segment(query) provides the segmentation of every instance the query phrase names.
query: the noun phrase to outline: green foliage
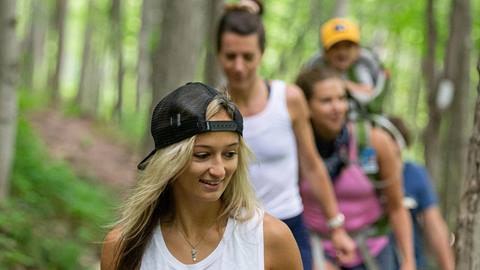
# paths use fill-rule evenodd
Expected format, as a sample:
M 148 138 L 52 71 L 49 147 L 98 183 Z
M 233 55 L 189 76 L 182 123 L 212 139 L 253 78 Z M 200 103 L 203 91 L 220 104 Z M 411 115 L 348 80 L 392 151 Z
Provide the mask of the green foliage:
M 428 115 L 425 99 L 425 90 L 421 67 L 426 51 L 426 1 L 365 0 L 348 2 L 347 16 L 360 23 L 363 45 L 376 48 L 392 75 L 392 94 L 387 97 L 388 111 L 406 118 L 417 137 L 428 121 Z M 267 46 L 260 70 L 261 75 L 268 79 L 282 79 L 292 83 L 302 64 L 319 49 L 319 26 L 332 15 L 336 1 L 316 0 L 301 1 L 289 0 L 278 1 L 272 0 L 263 0 L 265 11 L 263 16 L 267 34 Z M 95 25 L 92 46 L 96 52 L 100 73 L 100 91 L 98 112 L 96 117 L 105 123 L 112 123 L 111 114 L 117 97 L 116 86 L 116 57 L 109 51 L 111 28 L 109 16 L 111 0 L 90 0 L 88 1 L 70 1 L 68 10 L 65 52 L 66 59 L 62 76 L 62 97 L 71 101 L 77 92 L 82 56 L 84 31 L 88 20 Z M 140 114 L 135 106 L 137 73 L 136 69 L 138 54 L 138 35 L 141 28 L 142 1 L 126 0 L 123 3 L 122 23 L 125 72 L 124 84 L 123 114 L 120 129 L 129 140 L 137 142 L 143 137 L 143 133 L 149 129 L 144 127 L 149 114 L 145 114 L 151 103 L 146 97 L 140 101 Z M 437 69 L 441 73 L 445 55 L 446 42 L 448 38 L 451 7 L 452 0 L 435 0 L 435 18 L 438 32 L 437 51 Z M 46 77 L 46 67 L 53 68 L 55 61 L 56 44 L 54 39 L 56 35 L 54 31 L 48 35 L 48 41 L 44 49 L 46 56 L 41 67 L 36 67 L 35 74 Z M 28 31 L 33 0 L 18 0 L 19 18 L 19 33 L 23 39 Z M 480 20 L 475 20 L 474 16 L 480 12 L 480 1 L 472 1 L 471 13 L 473 17 L 472 37 L 473 41 L 473 58 L 477 57 L 480 46 Z M 152 54 L 160 37 L 160 27 L 156 26 L 149 34 L 149 53 Z M 54 13 L 55 1 L 46 1 L 50 16 Z M 81 115 L 79 108 L 67 108 L 70 115 Z M 88 4 L 93 3 L 93 10 L 89 11 Z M 422 152 L 421 147 L 416 151 L 419 157 Z M 225 0 L 225 2 L 238 2 L 238 0 Z M 37 89 L 46 87 L 36 85 Z M 198 61 L 200 70 L 202 61 Z M 417 93 L 422 93 L 415 100 Z M 477 76 L 473 68 L 473 76 Z M 199 81 L 203 73 L 199 73 Z
M 328 14 L 332 8 L 332 4 L 325 1 L 311 0 L 313 1 L 277 1 L 270 0 L 264 1 L 265 11 L 264 20 L 267 38 L 267 45 L 260 72 L 265 78 L 272 79 L 282 79 L 288 81 L 294 81 L 302 64 L 306 62 L 319 48 L 319 28 L 322 22 L 329 18 Z
M 0 206 L 0 251 L 0 269 L 17 269 L 22 266 L 27 268 L 44 269 L 90 269 L 97 258 L 101 240 L 105 232 L 102 227 L 111 221 L 114 196 L 97 183 L 93 183 L 86 180 L 77 178 L 66 164 L 49 159 L 44 148 L 36 138 L 27 124 L 24 120 L 19 120 L 15 162 L 13 170 L 10 199 Z
M 44 107 L 48 104 L 48 98 L 44 93 L 38 92 L 33 92 L 33 93 L 28 89 L 22 89 L 20 90 L 19 101 L 19 111 L 33 110 L 38 109 Z

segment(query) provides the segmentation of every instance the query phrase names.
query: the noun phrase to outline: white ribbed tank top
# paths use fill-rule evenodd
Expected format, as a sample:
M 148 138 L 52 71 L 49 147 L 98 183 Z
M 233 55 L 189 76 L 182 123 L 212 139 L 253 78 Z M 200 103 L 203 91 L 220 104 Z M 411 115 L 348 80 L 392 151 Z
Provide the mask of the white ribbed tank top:
M 244 129 L 243 136 L 247 143 L 253 151 L 256 159 L 249 167 L 250 176 L 257 196 L 263 205 L 265 211 L 277 218 L 282 219 L 286 219 L 299 215 L 303 211 L 303 207 L 299 193 L 298 182 L 298 158 L 296 141 L 290 117 L 287 106 L 286 91 L 286 86 L 284 82 L 280 81 L 272 81 L 269 99 L 265 109 L 258 114 L 244 118 Z
M 181 270 L 223 270 L 227 269 L 250 270 L 264 270 L 264 247 L 263 224 L 263 212 L 257 212 L 252 219 L 244 222 L 240 222 L 232 218 L 229 219 L 221 241 L 211 254 L 204 259 L 194 264 L 184 264 L 176 259 L 169 251 L 164 241 L 160 225 L 155 229 L 152 238 L 147 247 L 142 258 L 140 270 L 172 270 L 176 269 Z

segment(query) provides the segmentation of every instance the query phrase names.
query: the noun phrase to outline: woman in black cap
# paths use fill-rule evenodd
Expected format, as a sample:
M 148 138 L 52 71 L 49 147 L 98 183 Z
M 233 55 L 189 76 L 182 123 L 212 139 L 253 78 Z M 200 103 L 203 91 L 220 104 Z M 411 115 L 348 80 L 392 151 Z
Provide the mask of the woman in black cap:
M 247 163 L 250 153 L 242 138 L 243 118 L 234 104 L 218 91 L 200 83 L 190 83 L 175 90 L 160 101 L 153 112 L 151 130 L 155 143 L 155 149 L 139 165 L 140 172 L 138 184 L 124 206 L 122 216 L 106 237 L 102 253 L 101 268 L 105 270 L 112 269 L 249 269 L 301 269 L 300 254 L 291 233 L 283 223 L 260 210 L 248 180 Z
M 217 55 L 227 79 L 227 87 L 230 95 L 244 117 L 244 138 L 255 154 L 256 162 L 250 165 L 250 174 L 256 194 L 266 211 L 285 222 L 292 231 L 300 250 L 304 267 L 308 270 L 313 269 L 309 237 L 303 222 L 303 207 L 298 187 L 299 173 L 310 181 L 318 204 L 321 206 L 332 225 L 331 236 L 341 260 L 347 261 L 354 256 L 354 243 L 348 236 L 343 228 L 342 214 L 338 212 L 334 194 L 327 172 L 315 147 L 307 104 L 302 92 L 297 87 L 278 80 L 265 80 L 259 75 L 258 71 L 265 48 L 265 31 L 261 17 L 262 7 L 260 1 L 243 0 L 235 4 L 228 5 L 219 23 L 217 35 Z

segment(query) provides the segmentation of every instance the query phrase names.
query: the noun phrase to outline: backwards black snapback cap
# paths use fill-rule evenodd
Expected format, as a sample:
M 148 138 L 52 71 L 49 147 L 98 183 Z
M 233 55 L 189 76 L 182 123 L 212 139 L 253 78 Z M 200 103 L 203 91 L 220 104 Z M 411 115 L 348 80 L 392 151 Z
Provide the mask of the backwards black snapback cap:
M 156 106 L 152 114 L 151 127 L 151 132 L 155 145 L 155 149 L 146 156 L 137 166 L 138 170 L 143 170 L 147 165 L 150 158 L 154 155 L 156 151 L 165 147 L 181 141 L 200 133 L 212 131 L 231 131 L 236 132 L 242 135 L 243 129 L 243 119 L 237 107 L 224 94 L 209 86 L 199 82 L 190 82 L 174 90 L 165 96 Z M 233 116 L 233 121 L 206 121 L 206 111 L 208 106 L 216 96 L 224 100 L 225 109 Z

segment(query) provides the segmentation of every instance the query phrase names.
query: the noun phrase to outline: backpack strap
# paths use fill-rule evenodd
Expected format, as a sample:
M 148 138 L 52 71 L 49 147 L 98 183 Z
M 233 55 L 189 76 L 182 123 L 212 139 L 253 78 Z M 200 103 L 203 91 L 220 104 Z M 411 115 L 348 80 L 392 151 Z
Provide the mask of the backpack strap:
M 357 144 L 357 160 L 365 173 L 373 183 L 376 188 L 379 179 L 378 174 L 379 170 L 376 152 L 371 143 L 371 131 L 372 127 L 371 122 L 364 118 L 359 118 L 356 123 L 355 128 Z
M 366 147 L 371 145 L 370 138 L 370 130 L 371 126 L 369 122 L 364 119 L 358 119 L 358 120 L 355 126 L 356 135 L 357 143 L 358 154 L 360 155 L 361 151 L 366 148 Z
M 367 176 L 374 187 L 378 198 L 381 204 L 384 205 L 385 199 L 381 191 L 386 185 L 386 183 L 382 182 L 379 175 L 379 170 L 376 152 L 371 143 L 371 136 L 372 122 L 365 118 L 361 118 L 356 121 L 355 128 L 355 134 L 357 141 L 357 159 L 365 174 Z M 387 235 L 391 230 L 389 224 L 387 215 L 384 214 L 373 224 L 366 229 L 363 233 L 370 237 L 371 236 Z
M 396 143 L 398 143 L 401 149 L 405 148 L 406 144 L 405 140 L 403 136 L 396 126 L 386 117 L 382 115 L 374 114 L 370 114 L 369 118 L 375 125 L 380 127 L 390 133 L 391 136 L 395 139 Z

